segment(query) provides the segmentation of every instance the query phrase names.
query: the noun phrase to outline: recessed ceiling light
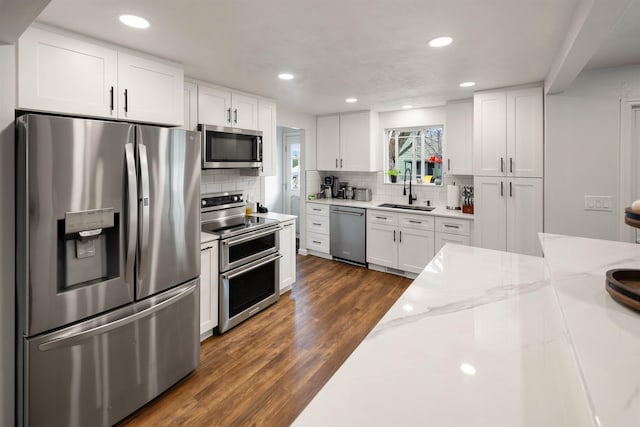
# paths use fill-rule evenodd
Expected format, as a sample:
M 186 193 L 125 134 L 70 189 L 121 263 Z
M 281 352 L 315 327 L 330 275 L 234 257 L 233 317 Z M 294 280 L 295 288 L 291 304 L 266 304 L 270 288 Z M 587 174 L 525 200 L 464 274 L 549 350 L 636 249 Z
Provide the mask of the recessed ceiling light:
M 293 74 L 289 73 L 282 73 L 278 75 L 278 78 L 282 80 L 289 80 L 294 79 L 295 76 Z
M 358 101 L 357 98 L 348 98 L 344 100 L 346 101 L 344 102 L 350 103 L 354 103 Z
M 451 37 L 445 36 L 443 37 L 438 37 L 433 39 L 429 41 L 429 45 L 433 47 L 442 47 L 447 46 L 452 43 L 453 39 Z
M 411 105 L 403 105 L 402 108 L 405 109 L 410 109 L 414 107 Z
M 464 82 L 459 85 L 461 87 L 471 87 L 475 85 L 477 83 L 470 81 L 468 82 Z
M 149 21 L 141 17 L 133 15 L 125 14 L 119 16 L 119 20 L 124 24 L 131 27 L 140 29 L 144 29 L 149 27 L 150 25 Z

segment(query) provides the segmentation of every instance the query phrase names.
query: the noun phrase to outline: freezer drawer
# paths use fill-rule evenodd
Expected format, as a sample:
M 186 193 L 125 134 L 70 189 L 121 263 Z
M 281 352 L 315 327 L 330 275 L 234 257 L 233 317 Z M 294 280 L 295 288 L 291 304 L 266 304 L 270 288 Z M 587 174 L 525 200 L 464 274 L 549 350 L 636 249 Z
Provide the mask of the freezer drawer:
M 196 368 L 199 361 L 199 279 L 138 303 L 116 310 L 105 315 L 52 333 L 24 340 L 24 383 L 20 384 L 20 395 L 24 404 L 24 425 L 35 426 L 109 426 L 124 418 L 160 394 Z

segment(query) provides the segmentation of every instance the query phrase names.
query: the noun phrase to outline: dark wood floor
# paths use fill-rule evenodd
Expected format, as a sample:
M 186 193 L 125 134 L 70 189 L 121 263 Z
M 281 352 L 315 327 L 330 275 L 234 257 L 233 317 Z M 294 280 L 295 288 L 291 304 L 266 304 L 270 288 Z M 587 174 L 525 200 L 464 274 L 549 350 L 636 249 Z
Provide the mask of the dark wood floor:
M 193 374 L 125 421 L 126 426 L 252 426 L 289 426 L 304 408 L 410 284 L 408 279 L 311 256 L 298 256 L 297 280 L 291 292 L 282 296 L 278 303 L 221 336 L 211 337 L 202 343 L 200 365 Z

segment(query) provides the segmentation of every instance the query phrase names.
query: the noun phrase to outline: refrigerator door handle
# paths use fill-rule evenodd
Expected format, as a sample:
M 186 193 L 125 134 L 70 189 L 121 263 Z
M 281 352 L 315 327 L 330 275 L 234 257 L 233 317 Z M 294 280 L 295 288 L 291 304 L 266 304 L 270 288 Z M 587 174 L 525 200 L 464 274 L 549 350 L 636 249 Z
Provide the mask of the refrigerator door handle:
M 140 206 L 141 219 L 140 236 L 141 247 L 140 252 L 140 259 L 138 271 L 138 276 L 140 280 L 145 276 L 147 264 L 149 240 L 149 225 L 150 221 L 149 216 L 150 207 L 149 192 L 149 177 L 148 160 L 146 146 L 142 143 L 138 143 L 141 183 Z
M 125 282 L 129 284 L 133 284 L 133 278 L 135 259 L 136 242 L 138 231 L 138 219 L 137 182 L 134 149 L 132 142 L 125 145 L 125 154 L 127 170 L 128 207 L 128 238 L 126 259 L 125 266 Z
M 197 289 L 199 283 L 193 283 L 179 293 L 163 301 L 141 311 L 115 321 L 73 334 L 52 339 L 44 342 L 38 345 L 38 349 L 43 352 L 58 348 L 72 345 L 86 339 L 108 332 L 126 325 L 145 317 L 149 316 L 187 296 Z

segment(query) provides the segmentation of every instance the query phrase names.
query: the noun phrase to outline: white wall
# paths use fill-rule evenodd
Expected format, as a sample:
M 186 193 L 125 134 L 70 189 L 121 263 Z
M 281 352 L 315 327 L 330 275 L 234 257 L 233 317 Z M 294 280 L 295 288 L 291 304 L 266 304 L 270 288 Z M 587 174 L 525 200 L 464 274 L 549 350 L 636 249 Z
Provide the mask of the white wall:
M 273 176 L 265 176 L 265 189 L 264 193 L 265 199 L 264 203 L 269 210 L 275 212 L 284 212 L 283 200 L 283 187 L 282 187 L 284 171 L 283 170 L 283 131 L 287 129 L 279 126 L 277 127 L 276 146 L 276 174 Z
M 544 228 L 545 232 L 614 240 L 619 239 L 618 230 L 623 217 L 619 207 L 620 187 L 619 183 L 620 155 L 620 113 L 621 99 L 640 99 L 640 65 L 587 71 L 582 72 L 564 93 L 546 97 L 545 111 L 546 121 L 545 152 L 545 165 Z M 584 211 L 584 195 L 609 196 L 613 198 L 613 212 Z M 621 201 L 628 206 L 632 201 Z
M 0 187 L 1 191 L 0 204 L 0 340 L 2 347 L 0 358 L 0 425 L 7 426 L 14 426 L 14 376 L 15 372 L 14 357 L 15 324 L 14 301 L 14 194 L 14 113 L 16 102 L 15 95 L 16 91 L 15 70 L 15 47 L 12 45 L 0 46 Z

